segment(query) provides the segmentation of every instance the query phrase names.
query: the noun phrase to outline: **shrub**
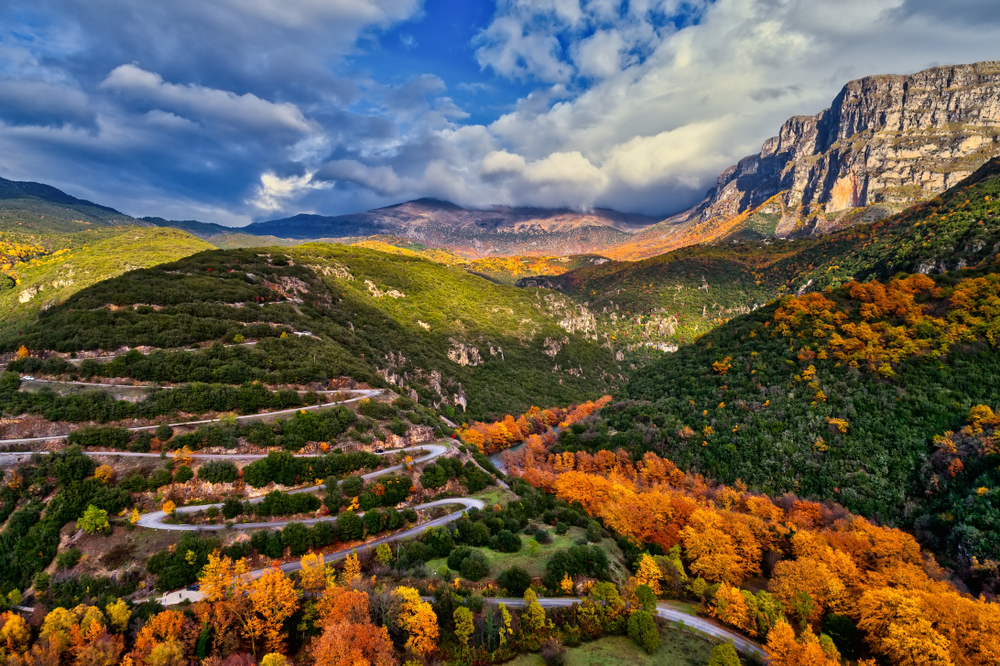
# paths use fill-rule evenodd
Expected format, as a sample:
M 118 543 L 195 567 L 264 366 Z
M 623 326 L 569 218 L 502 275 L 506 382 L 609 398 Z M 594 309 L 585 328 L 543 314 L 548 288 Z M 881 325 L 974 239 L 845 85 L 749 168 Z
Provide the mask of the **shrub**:
M 556 639 L 548 639 L 541 645 L 541 655 L 543 660 L 547 666 L 563 666 L 566 662 L 566 647 Z
M 360 475 L 350 475 L 344 479 L 340 486 L 342 493 L 349 497 L 357 497 L 363 492 L 364 486 L 364 482 Z
M 660 636 L 659 631 L 652 614 L 645 610 L 636 610 L 629 617 L 627 625 L 628 635 L 650 655 L 657 650 L 660 644 Z
M 455 548 L 448 556 L 447 561 L 448 568 L 454 571 L 459 571 L 461 568 L 462 561 L 472 553 L 474 549 L 465 546 Z
M 543 528 L 538 528 L 535 532 L 535 537 L 536 541 L 540 544 L 547 544 L 552 542 L 551 533 Z
M 165 424 L 160 424 L 155 430 L 155 435 L 158 440 L 162 442 L 166 442 L 172 437 L 173 433 L 173 429 L 169 425 Z
M 153 435 L 150 431 L 140 431 L 135 436 L 131 442 L 127 447 L 128 451 L 134 452 L 145 453 L 150 451 Z
M 148 477 L 147 484 L 150 489 L 156 489 L 162 486 L 170 484 L 173 480 L 173 476 L 169 470 L 161 468 L 156 470 Z
M 194 473 L 188 465 L 181 465 L 176 471 L 174 477 L 174 483 L 185 483 L 194 477 Z
M 346 511 L 338 516 L 336 523 L 340 542 L 348 542 L 358 540 L 362 538 L 364 534 L 364 524 L 361 518 L 354 511 Z
M 299 557 L 303 555 L 308 551 L 310 538 L 309 529 L 300 523 L 294 522 L 285 527 L 281 532 L 281 544 L 289 549 L 289 554 L 294 557 Z
M 450 554 L 454 547 L 454 541 L 450 532 L 446 528 L 440 527 L 428 529 L 421 537 L 424 543 L 428 545 L 434 557 L 446 557 Z
M 518 552 L 521 548 L 522 543 L 520 537 L 506 528 L 498 533 L 494 541 L 492 548 L 497 551 L 509 553 Z
M 71 569 L 80 561 L 82 554 L 80 550 L 75 548 L 72 548 L 59 554 L 56 559 L 57 567 L 66 570 Z
M 546 572 L 543 578 L 543 582 L 550 590 L 557 590 L 561 581 L 567 574 L 571 577 L 579 575 L 585 575 L 603 580 L 608 579 L 608 566 L 607 554 L 600 547 L 585 545 L 578 545 L 554 553 L 546 564 Z
M 489 574 L 489 567 L 482 552 L 474 549 L 461 563 L 460 572 L 463 578 L 473 581 L 478 581 L 485 577 Z
M 586 533 L 587 539 L 589 542 L 596 543 L 600 542 L 602 538 L 601 531 L 601 525 L 596 521 L 590 521 L 587 526 Z
M 568 523 L 563 522 L 559 522 L 555 528 L 556 532 L 560 535 L 564 535 L 569 532 L 570 526 Z
M 222 515 L 228 520 L 235 518 L 243 513 L 243 504 L 241 500 L 232 497 L 225 500 L 222 507 Z
M 729 643 L 724 643 L 714 646 L 707 666 L 741 666 L 741 662 L 737 653 L 733 645 Z
M 520 567 L 510 567 L 501 573 L 498 580 L 500 586 L 506 590 L 513 596 L 518 597 L 522 597 L 531 584 L 531 576 L 526 570 Z
M 127 446 L 131 437 L 131 433 L 127 428 L 113 427 L 86 427 L 70 432 L 67 438 L 67 443 L 72 446 L 108 448 L 124 450 Z
M 448 478 L 447 472 L 442 466 L 432 463 L 424 467 L 423 471 L 419 478 L 421 484 L 424 488 L 433 489 L 444 486 L 447 482 Z
M 325 485 L 326 489 L 326 494 L 324 500 L 325 505 L 331 514 L 335 514 L 339 512 L 343 502 L 341 491 L 334 477 L 330 477 L 326 481 Z
M 236 480 L 239 476 L 239 471 L 237 467 L 233 462 L 225 460 L 211 460 L 202 465 L 198 470 L 198 477 L 204 481 L 212 483 L 230 483 Z

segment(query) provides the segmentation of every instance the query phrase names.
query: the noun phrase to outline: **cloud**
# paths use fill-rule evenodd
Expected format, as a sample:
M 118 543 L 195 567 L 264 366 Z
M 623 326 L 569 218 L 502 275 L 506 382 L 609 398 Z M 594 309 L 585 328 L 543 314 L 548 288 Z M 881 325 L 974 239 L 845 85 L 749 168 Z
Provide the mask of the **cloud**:
M 70 125 L 86 128 L 95 128 L 96 114 L 84 92 L 70 86 L 42 81 L 7 79 L 0 79 L 0 119 L 11 125 L 63 126 Z
M 375 167 L 370 167 L 354 160 L 335 160 L 327 163 L 315 173 L 314 180 L 324 182 L 337 182 L 354 184 L 368 189 L 380 195 L 389 196 L 395 195 L 402 191 L 402 182 L 393 169 L 387 166 Z
M 759 148 L 790 115 L 819 113 L 848 79 L 869 74 L 914 72 L 930 65 L 996 59 L 1000 25 L 992 0 L 839 0 L 500 0 L 469 43 L 456 43 L 427 57 L 429 25 L 442 26 L 455 18 L 417 0 L 176 0 L 164 3 L 122 3 L 118 0 L 10 0 L 0 4 L 0 151 L 4 176 L 48 182 L 131 213 L 196 217 L 224 223 L 308 210 L 330 214 L 356 211 L 422 196 L 442 197 L 463 205 L 605 206 L 654 214 L 674 212 L 699 200 L 721 170 Z M 399 65 L 398 58 L 427 63 L 425 71 Z M 412 49 L 400 46 L 413 35 Z
M 287 200 L 291 198 L 300 196 L 304 191 L 323 188 L 326 184 L 314 181 L 311 174 L 283 177 L 270 172 L 261 175 L 259 185 L 250 204 L 261 210 L 269 212 L 282 210 Z
M 242 95 L 191 84 L 185 85 L 166 83 L 159 74 L 146 71 L 132 64 L 117 66 L 98 87 L 129 95 L 136 99 L 176 112 L 229 125 L 246 132 L 263 132 L 284 131 L 304 134 L 314 130 L 315 126 L 307 120 L 296 106 L 290 103 L 273 103 L 249 93 Z

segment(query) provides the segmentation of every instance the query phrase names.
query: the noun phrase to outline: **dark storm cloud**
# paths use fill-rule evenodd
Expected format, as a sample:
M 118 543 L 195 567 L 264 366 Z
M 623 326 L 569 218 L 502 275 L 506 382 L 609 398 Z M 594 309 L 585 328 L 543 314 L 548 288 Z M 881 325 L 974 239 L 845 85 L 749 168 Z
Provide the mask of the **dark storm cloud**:
M 96 129 L 96 115 L 90 104 L 86 94 L 79 90 L 60 85 L 39 81 L 8 79 L 0 78 L 0 120 L 10 125 L 64 126 L 69 125 L 90 129 Z

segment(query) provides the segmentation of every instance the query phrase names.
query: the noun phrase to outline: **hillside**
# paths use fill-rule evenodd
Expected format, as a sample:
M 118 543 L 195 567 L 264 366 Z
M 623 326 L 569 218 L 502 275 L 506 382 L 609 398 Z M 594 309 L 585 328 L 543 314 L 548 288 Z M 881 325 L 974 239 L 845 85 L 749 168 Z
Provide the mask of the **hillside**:
M 13 231 L 30 233 L 75 232 L 85 228 L 89 225 L 107 226 L 139 224 L 135 219 L 112 208 L 74 197 L 48 185 L 32 182 L 7 180 L 0 177 L 0 231 Z
M 859 223 L 870 222 L 930 198 L 959 183 L 1000 151 L 1000 62 L 984 62 L 967 65 L 937 67 L 907 76 L 869 76 L 846 84 L 829 108 L 814 116 L 795 116 L 784 123 L 777 136 L 767 140 L 759 154 L 748 156 L 722 173 L 704 201 L 690 210 L 660 222 L 604 254 L 615 259 L 639 259 L 695 243 L 773 237 L 791 237 L 822 234 Z
M 309 244 L 290 248 L 260 248 L 206 252 L 101 282 L 46 310 L 20 334 L 7 326 L 0 334 L 0 349 L 10 352 L 23 343 L 34 352 L 50 350 L 61 352 L 141 346 L 176 348 L 207 341 L 229 342 L 239 334 L 260 344 L 226 350 L 210 372 L 188 377 L 188 366 L 174 368 L 171 356 L 157 370 L 156 379 L 174 381 L 207 380 L 238 384 L 266 373 L 272 382 L 321 382 L 344 377 L 378 386 L 395 385 L 452 415 L 464 410 L 476 418 L 523 410 L 535 402 L 564 405 L 605 391 L 620 380 L 620 366 L 598 342 L 591 314 L 565 297 L 501 286 L 460 269 L 416 258 L 339 245 Z
M 859 225 L 820 237 L 785 241 L 752 241 L 688 247 L 636 262 L 613 261 L 578 268 L 560 275 L 523 278 L 517 284 L 523 287 L 547 287 L 561 292 L 584 304 L 595 313 L 598 329 L 614 336 L 615 349 L 634 350 L 637 346 L 682 344 L 739 314 L 745 314 L 780 296 L 839 285 L 850 280 L 886 279 L 898 272 L 937 273 L 988 264 L 996 258 L 1000 237 L 1000 158 L 994 158 L 957 186 L 935 198 L 877 222 Z
M 178 230 L 137 227 L 118 227 L 74 234 L 45 234 L 34 244 L 12 241 L 10 235 L 0 234 L 0 251 L 5 247 L 28 247 L 36 250 L 0 273 L 0 279 L 7 279 L 0 286 L 0 324 L 8 335 L 13 333 L 13 327 L 32 320 L 38 313 L 64 301 L 79 290 L 127 271 L 171 261 L 212 247 L 205 242 Z

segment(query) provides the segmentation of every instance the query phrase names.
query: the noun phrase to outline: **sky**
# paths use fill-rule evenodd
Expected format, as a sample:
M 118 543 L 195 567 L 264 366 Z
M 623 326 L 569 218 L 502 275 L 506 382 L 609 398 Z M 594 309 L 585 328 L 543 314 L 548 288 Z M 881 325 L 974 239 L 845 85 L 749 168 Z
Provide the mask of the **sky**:
M 1000 15 L 993 0 L 310 0 L 3 0 L 0 4 L 0 177 L 42 182 L 133 215 L 198 220 L 234 226 L 306 212 L 335 216 L 428 196 L 474 208 L 494 205 L 616 209 L 661 216 L 682 210 L 701 199 L 723 169 L 759 149 L 789 116 L 822 112 L 848 80 L 871 74 L 906 74 L 932 66 L 1000 59 Z

